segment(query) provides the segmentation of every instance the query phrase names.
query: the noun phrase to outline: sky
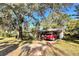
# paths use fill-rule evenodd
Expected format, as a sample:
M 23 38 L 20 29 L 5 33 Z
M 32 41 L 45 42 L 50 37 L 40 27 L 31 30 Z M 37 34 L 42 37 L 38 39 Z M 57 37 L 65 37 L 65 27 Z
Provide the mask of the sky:
M 26 21 L 29 23 L 31 28 L 33 27 L 33 23 L 34 24 L 37 22 L 42 20 L 43 18 L 43 16 L 39 15 L 39 11 L 37 12 L 38 11 L 34 11 L 32 15 L 34 16 L 32 17 L 35 17 L 37 21 L 36 21 L 32 18 L 28 16 L 25 16 L 24 19 Z M 52 12 L 51 8 L 48 8 L 44 10 L 44 17 L 48 17 L 51 12 Z M 30 20 L 31 20 L 31 21 L 30 22 Z
M 67 10 L 64 9 L 65 12 L 63 12 L 69 15 L 76 14 L 76 12 L 74 12 L 75 8 L 75 5 L 77 4 L 73 4 L 73 5 L 67 8 Z M 75 16 L 69 16 L 73 19 L 75 19 Z
M 76 14 L 76 12 L 74 12 L 75 8 L 74 6 L 77 5 L 76 3 L 74 4 L 66 9 L 67 8 L 62 9 L 65 11 L 63 12 L 69 15 Z M 33 28 L 33 23 L 34 25 L 36 21 L 34 19 L 29 17 L 30 16 L 26 16 L 24 17 L 25 21 L 29 22 L 31 28 L 32 26 Z M 39 11 L 35 11 L 32 13 L 33 17 L 34 17 L 38 20 L 37 21 L 41 21 L 43 18 L 44 17 L 39 15 Z M 44 16 L 47 17 L 49 16 L 52 11 L 51 8 L 48 8 L 44 10 Z M 71 16 L 72 19 L 75 19 L 75 16 Z M 30 20 L 31 20 L 31 21 L 30 22 Z

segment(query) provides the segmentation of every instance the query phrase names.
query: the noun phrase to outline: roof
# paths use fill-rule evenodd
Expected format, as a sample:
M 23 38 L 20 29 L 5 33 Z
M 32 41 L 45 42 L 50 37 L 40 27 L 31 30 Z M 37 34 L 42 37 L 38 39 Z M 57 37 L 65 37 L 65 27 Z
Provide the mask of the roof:
M 65 29 L 63 28 L 50 28 L 46 30 L 38 30 L 41 31 L 61 31 Z

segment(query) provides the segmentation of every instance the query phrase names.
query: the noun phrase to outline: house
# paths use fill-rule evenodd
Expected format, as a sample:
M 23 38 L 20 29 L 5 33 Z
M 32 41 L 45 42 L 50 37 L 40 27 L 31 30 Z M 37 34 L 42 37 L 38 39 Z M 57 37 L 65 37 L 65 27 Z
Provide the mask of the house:
M 62 39 L 64 36 L 64 28 L 48 28 L 50 29 L 42 30 L 38 30 L 37 38 L 39 38 L 39 40 L 43 40 L 43 39 L 47 40 L 51 40 Z

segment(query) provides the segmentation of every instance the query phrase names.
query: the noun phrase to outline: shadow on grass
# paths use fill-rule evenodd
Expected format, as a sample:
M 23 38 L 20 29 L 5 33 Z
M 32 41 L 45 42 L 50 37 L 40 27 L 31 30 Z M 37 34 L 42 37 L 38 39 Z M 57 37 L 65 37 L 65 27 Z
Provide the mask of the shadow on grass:
M 7 47 L 5 46 L 10 46 L 8 45 L 2 45 L 1 47 L 0 45 L 0 49 Z
M 65 38 L 63 40 L 69 41 L 79 44 L 79 38 L 72 36 L 65 36 Z
M 24 43 L 33 43 L 31 42 L 37 38 L 30 37 L 32 36 L 26 36 L 28 37 L 24 37 L 22 41 L 27 41 Z
M 5 38 L 0 38 L 0 40 L 3 40 Z
M 16 49 L 17 47 L 18 49 L 18 45 L 14 44 L 15 45 L 9 45 L 7 48 L 0 51 L 0 56 L 4 56 L 8 54 L 10 52 Z

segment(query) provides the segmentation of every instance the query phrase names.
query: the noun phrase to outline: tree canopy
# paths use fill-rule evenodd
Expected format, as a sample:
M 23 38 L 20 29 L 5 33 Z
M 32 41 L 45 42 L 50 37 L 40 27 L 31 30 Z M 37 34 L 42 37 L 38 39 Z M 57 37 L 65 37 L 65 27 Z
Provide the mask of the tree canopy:
M 47 4 L 43 3 L 39 4 L 35 3 L 30 4 L 22 3 L 18 4 L 20 3 L 15 4 L 17 3 L 1 3 L 0 6 L 0 25 L 1 23 L 0 27 L 2 27 L 2 29 L 6 30 L 10 30 L 8 31 L 18 29 L 19 30 L 19 34 L 23 35 L 21 34 L 23 30 L 23 28 L 27 27 L 25 28 L 29 30 L 31 29 L 29 27 L 31 23 L 34 27 L 35 25 L 35 29 L 39 29 L 40 27 L 47 28 L 53 28 L 67 26 L 67 23 L 71 20 L 70 15 L 67 14 L 63 11 L 68 9 L 67 8 L 73 5 L 74 4 L 63 3 L 59 4 L 61 3 L 48 4 L 50 3 Z M 78 14 L 78 8 L 76 5 L 77 10 L 76 8 Z M 27 21 L 25 18 L 23 17 L 27 17 Z

